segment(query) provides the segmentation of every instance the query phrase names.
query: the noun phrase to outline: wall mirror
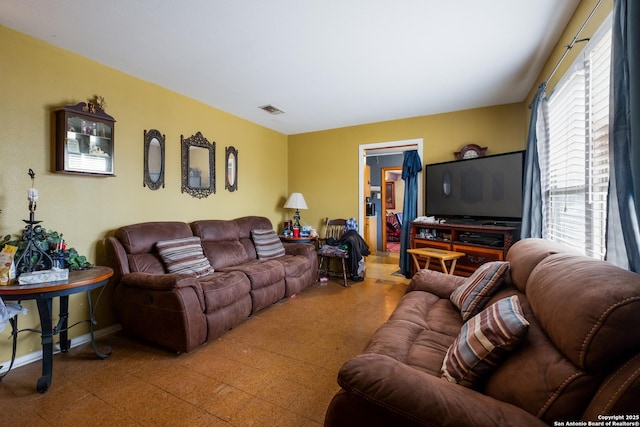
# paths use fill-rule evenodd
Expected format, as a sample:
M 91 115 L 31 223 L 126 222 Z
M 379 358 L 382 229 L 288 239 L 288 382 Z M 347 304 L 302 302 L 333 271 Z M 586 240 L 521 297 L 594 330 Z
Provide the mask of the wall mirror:
M 144 130 L 144 168 L 143 185 L 154 191 L 165 186 L 164 180 L 165 158 L 165 135 L 161 134 L 158 130 L 152 129 L 148 131 Z
M 238 161 L 238 151 L 232 146 L 226 148 L 225 152 L 226 162 L 225 187 L 228 191 L 232 192 L 237 190 Z
M 181 172 L 182 182 L 181 191 L 189 194 L 197 198 L 205 198 L 216 191 L 215 180 L 215 142 L 211 143 L 199 132 L 188 138 L 184 138 L 181 134 Z

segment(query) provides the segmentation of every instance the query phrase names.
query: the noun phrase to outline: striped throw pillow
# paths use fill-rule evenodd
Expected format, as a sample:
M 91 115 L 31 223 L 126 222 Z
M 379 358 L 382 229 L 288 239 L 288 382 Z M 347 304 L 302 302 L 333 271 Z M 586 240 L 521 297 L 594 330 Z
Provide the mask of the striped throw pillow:
M 285 255 L 285 250 L 283 245 L 277 234 L 272 229 L 253 229 L 251 232 L 257 255 L 259 260 L 267 260 L 277 258 Z
M 465 321 L 482 311 L 484 307 L 492 295 L 496 292 L 503 282 L 503 278 L 510 265 L 508 262 L 498 261 L 484 263 L 469 277 L 465 281 L 462 285 L 452 292 L 450 296 L 450 300 L 457 308 L 461 310 L 462 319 Z
M 199 237 L 190 237 L 173 240 L 161 241 L 156 243 L 156 247 L 169 273 L 177 273 L 192 274 L 199 278 L 213 273 L 214 269 L 204 255 Z
M 442 377 L 453 383 L 458 383 L 467 387 L 473 387 L 477 385 L 491 373 L 506 357 L 509 351 L 513 350 L 522 339 L 528 330 L 529 323 L 524 316 L 517 295 L 499 300 L 464 324 L 459 335 L 448 349 L 443 362 L 442 371 Z

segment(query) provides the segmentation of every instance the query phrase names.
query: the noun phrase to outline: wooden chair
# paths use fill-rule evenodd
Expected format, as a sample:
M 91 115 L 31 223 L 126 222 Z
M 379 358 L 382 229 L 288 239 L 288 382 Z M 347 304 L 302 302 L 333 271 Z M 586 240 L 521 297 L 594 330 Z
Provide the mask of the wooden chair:
M 332 219 L 326 218 L 323 237 L 319 239 L 320 248 L 317 253 L 319 257 L 318 272 L 318 281 L 321 276 L 339 275 L 331 270 L 331 260 L 336 258 L 341 260 L 343 281 L 345 288 L 349 286 L 347 275 L 347 269 L 345 260 L 349 258 L 347 251 L 336 246 L 326 245 L 327 239 L 332 238 L 338 240 L 343 236 L 346 230 L 347 219 Z M 326 266 L 323 270 L 322 265 L 326 260 Z

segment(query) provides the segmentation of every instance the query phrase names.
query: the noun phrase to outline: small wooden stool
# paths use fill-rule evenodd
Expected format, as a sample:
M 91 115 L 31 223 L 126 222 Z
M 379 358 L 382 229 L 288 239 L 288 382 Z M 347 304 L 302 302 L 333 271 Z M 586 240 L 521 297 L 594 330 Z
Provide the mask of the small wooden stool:
M 430 258 L 434 258 L 439 259 L 442 269 L 445 274 L 453 274 L 458 259 L 466 255 L 465 253 L 444 250 L 432 248 L 418 248 L 414 249 L 407 249 L 407 253 L 411 254 L 417 270 L 421 270 L 421 268 L 418 260 L 418 256 L 427 258 L 423 269 L 429 269 Z M 445 261 L 452 261 L 449 269 L 448 270 Z

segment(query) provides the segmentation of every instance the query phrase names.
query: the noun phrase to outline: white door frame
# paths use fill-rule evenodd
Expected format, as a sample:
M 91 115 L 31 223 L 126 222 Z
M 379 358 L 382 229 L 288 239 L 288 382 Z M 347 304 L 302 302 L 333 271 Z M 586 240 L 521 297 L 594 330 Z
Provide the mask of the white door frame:
M 395 141 L 364 144 L 359 144 L 358 174 L 359 178 L 358 193 L 358 221 L 360 234 L 363 235 L 364 231 L 364 224 L 365 208 L 364 199 L 364 171 L 366 163 L 366 150 L 389 148 L 398 148 L 398 153 L 413 149 L 417 149 L 422 162 L 423 144 L 423 138 Z M 418 175 L 418 182 L 417 215 L 422 217 L 424 209 L 424 193 L 423 189 L 424 183 L 422 177 L 422 171 Z

